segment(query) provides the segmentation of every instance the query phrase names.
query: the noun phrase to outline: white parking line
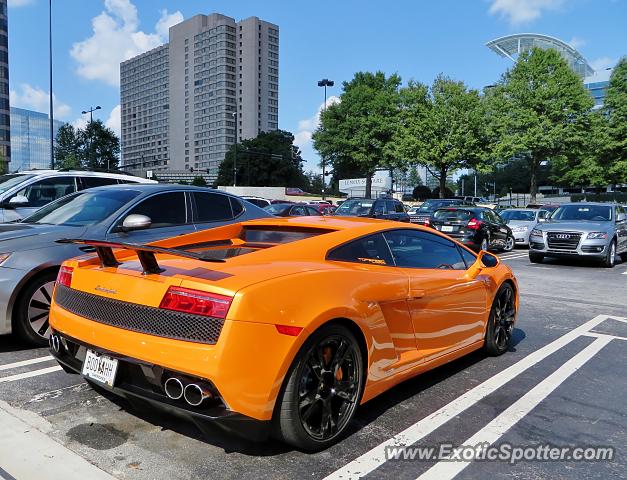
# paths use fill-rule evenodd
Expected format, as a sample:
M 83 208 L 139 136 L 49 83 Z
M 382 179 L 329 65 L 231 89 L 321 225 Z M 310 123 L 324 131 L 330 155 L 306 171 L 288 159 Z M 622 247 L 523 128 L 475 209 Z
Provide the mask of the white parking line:
M 20 361 L 8 364 L 0 365 L 0 371 L 2 371 L 20 367 L 34 364 L 51 360 L 53 360 L 53 357 L 49 355 L 43 357 L 39 357 L 22 361 Z
M 482 444 L 491 445 L 544 400 L 550 394 L 609 343 L 613 338 L 598 338 L 592 343 L 566 362 L 554 372 L 534 387 L 474 435 L 467 439 L 462 445 L 475 445 Z M 461 460 L 459 461 L 440 461 L 420 476 L 418 480 L 448 480 L 452 479 L 473 462 Z
M 0 377 L 0 383 L 10 382 L 24 379 L 46 374 L 61 370 L 61 367 L 58 365 L 46 368 L 18 374 L 5 377 Z
M 396 446 L 407 446 L 412 445 L 466 410 L 516 377 L 610 317 L 606 315 L 599 315 L 550 343 L 531 353 L 524 358 L 470 390 L 451 402 L 384 442 L 380 444 L 326 477 L 325 480 L 349 479 L 358 479 L 373 471 L 386 462 L 386 448 Z

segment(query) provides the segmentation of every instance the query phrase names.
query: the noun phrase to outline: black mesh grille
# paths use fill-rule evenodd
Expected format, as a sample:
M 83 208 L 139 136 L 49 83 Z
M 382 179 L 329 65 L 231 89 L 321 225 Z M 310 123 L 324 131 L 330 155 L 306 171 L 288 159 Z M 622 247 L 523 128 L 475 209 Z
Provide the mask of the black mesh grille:
M 72 313 L 96 322 L 119 328 L 167 338 L 210 344 L 216 343 L 220 334 L 224 321 L 223 319 L 166 310 L 112 299 L 69 288 L 63 285 L 57 285 L 55 296 L 56 304 Z
M 547 241 L 549 249 L 570 250 L 575 250 L 578 246 L 581 235 L 581 233 L 577 232 L 547 232 Z

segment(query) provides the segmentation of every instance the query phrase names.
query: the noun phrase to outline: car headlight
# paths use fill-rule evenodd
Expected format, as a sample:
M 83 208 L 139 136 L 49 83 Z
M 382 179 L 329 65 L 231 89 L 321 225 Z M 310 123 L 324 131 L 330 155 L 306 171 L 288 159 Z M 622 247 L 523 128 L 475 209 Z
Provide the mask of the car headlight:
M 11 253 L 11 252 L 7 253 L 0 253 L 0 265 L 1 265 L 10 257 Z
M 605 232 L 589 232 L 587 236 L 588 239 L 606 239 L 608 238 L 608 234 Z
M 542 231 L 534 228 L 531 232 L 531 236 L 542 237 Z
M 512 228 L 512 232 L 525 232 L 529 229 L 528 228 L 527 226 L 515 226 L 513 227 Z

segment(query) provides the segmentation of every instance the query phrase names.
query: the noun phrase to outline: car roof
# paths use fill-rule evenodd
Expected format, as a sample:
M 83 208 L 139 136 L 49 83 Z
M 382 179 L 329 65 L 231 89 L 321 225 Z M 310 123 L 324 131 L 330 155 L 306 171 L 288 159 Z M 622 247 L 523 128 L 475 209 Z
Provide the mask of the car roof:
M 564 206 L 613 206 L 617 205 L 616 203 L 604 202 L 571 202 L 569 203 L 564 203 L 559 205 L 559 207 Z
M 203 187 L 192 186 L 176 184 L 159 183 L 139 184 L 132 184 L 127 184 L 110 185 L 95 187 L 88 190 L 92 191 L 118 190 L 125 189 L 136 190 L 147 193 L 163 191 L 191 191 L 216 193 L 236 197 L 237 196 L 225 191 Z
M 132 175 L 125 172 L 104 172 L 85 170 L 68 170 L 35 169 L 31 170 L 16 172 L 15 175 L 33 175 L 45 177 L 52 176 L 74 176 L 110 178 L 125 179 L 140 183 L 157 183 L 156 181 Z

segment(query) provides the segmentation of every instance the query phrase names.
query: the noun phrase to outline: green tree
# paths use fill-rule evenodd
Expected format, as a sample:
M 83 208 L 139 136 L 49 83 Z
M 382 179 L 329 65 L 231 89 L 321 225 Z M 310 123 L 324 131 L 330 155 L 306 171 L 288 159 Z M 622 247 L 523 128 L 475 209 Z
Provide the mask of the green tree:
M 82 157 L 82 165 L 90 169 L 117 169 L 119 161 L 120 145 L 119 139 L 111 129 L 105 126 L 101 120 L 95 120 L 88 123 L 84 130 L 79 130 L 77 135 L 80 142 Z
M 413 194 L 412 194 L 414 199 L 419 201 L 423 201 L 429 198 L 431 198 L 432 194 L 431 190 L 427 186 L 423 185 L 417 185 L 413 190 Z
M 439 182 L 439 197 L 445 199 L 447 182 L 450 174 L 461 168 L 475 167 L 485 158 L 486 136 L 483 106 L 478 91 L 467 88 L 463 82 L 455 81 L 441 75 L 435 79 L 430 89 L 420 83 L 412 82 L 405 88 L 401 89 L 401 112 L 396 135 L 396 144 L 399 157 L 410 163 L 424 164 Z
M 77 131 L 71 124 L 67 123 L 62 126 L 59 129 L 56 136 L 54 150 L 54 162 L 55 168 L 74 169 L 81 167 L 81 144 L 77 135 Z
M 614 183 L 627 183 L 627 57 L 623 57 L 613 70 L 604 103 L 604 111 L 607 115 L 609 143 L 608 144 L 608 152 L 610 163 L 608 171 Z
M 205 187 L 208 185 L 204 177 L 200 176 L 195 176 L 192 181 L 191 184 L 191 185 L 201 187 Z
M 412 165 L 409 171 L 408 178 L 408 184 L 411 186 L 419 186 L 424 184 L 424 183 L 420 175 L 416 166 L 417 165 Z
M 218 176 L 215 185 L 232 185 L 235 154 L 237 150 L 237 185 L 262 186 L 280 186 L 295 187 L 306 189 L 309 185 L 308 180 L 304 174 L 302 166 L 303 161 L 300 150 L 293 144 L 294 138 L 292 133 L 280 130 L 262 132 L 254 139 L 245 140 L 230 148 L 220 166 Z
M 309 182 L 309 185 L 307 189 L 308 192 L 318 194 L 322 194 L 323 185 L 322 178 L 321 174 L 317 173 L 313 171 L 311 171 L 306 174 L 306 176 Z
M 592 99 L 585 89 L 581 80 L 556 50 L 550 49 L 546 50 L 535 48 L 520 55 L 515 66 L 505 73 L 497 85 L 486 91 L 486 102 L 488 109 L 488 123 L 490 127 L 492 152 L 495 158 L 508 159 L 517 155 L 526 159 L 530 174 L 530 203 L 536 203 L 539 168 L 542 162 L 556 159 L 562 156 L 569 156 L 583 144 L 583 138 L 586 134 L 584 121 L 593 105 Z
M 321 156 L 329 161 L 335 171 L 345 169 L 347 164 L 357 168 L 360 177 L 366 177 L 366 196 L 371 197 L 372 177 L 378 167 L 392 167 L 397 163 L 392 144 L 399 107 L 398 91 L 402 79 L 395 74 L 388 77 L 383 73 L 358 72 L 350 82 L 344 82 L 340 102 L 330 106 L 321 114 L 320 126 L 313 135 L 314 146 Z

